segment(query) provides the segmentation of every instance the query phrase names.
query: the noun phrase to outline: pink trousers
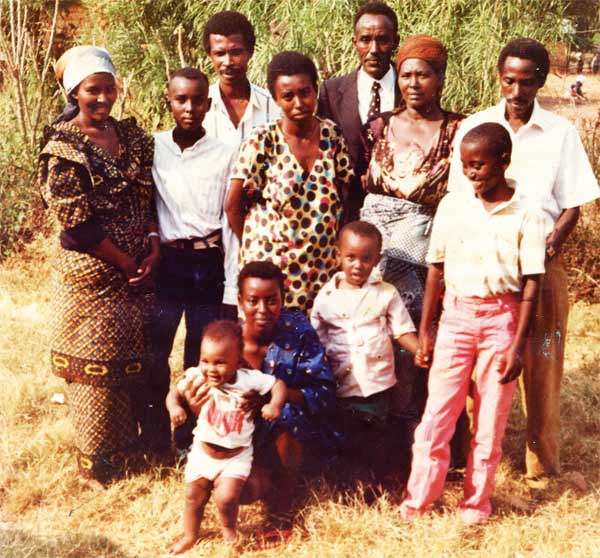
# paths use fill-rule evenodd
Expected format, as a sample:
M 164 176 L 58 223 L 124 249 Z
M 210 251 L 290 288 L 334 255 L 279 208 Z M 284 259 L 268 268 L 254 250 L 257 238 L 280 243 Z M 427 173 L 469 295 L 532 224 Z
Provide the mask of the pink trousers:
M 422 420 L 415 433 L 411 474 L 407 486 L 407 495 L 400 509 L 403 518 L 409 519 L 428 510 L 442 493 L 450 459 L 449 443 L 453 435 L 457 420 L 464 407 L 471 377 L 475 369 L 473 400 L 474 434 L 472 438 L 465 477 L 464 499 L 460 505 L 465 520 L 473 523 L 485 521 L 491 512 L 490 497 L 494 488 L 494 475 L 502 453 L 501 445 L 517 381 L 506 384 L 499 384 L 505 361 L 505 353 L 513 342 L 518 320 L 519 304 L 516 293 L 485 299 L 465 297 L 459 298 L 447 292 L 444 301 L 444 307 L 437 336 L 428 386 L 429 394 Z

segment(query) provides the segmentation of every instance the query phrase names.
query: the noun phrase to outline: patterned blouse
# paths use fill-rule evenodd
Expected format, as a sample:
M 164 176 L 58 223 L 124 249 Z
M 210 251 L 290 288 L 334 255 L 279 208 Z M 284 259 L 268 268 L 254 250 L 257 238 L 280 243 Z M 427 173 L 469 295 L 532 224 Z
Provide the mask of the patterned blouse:
M 296 159 L 286 142 L 278 122 L 255 129 L 243 144 L 231 178 L 244 180 L 244 191 L 249 210 L 245 222 L 240 257 L 240 265 L 256 260 L 269 260 L 279 266 L 286 276 L 286 306 L 309 310 L 317 293 L 335 272 L 335 241 L 342 210 L 342 191 L 349 183 L 353 175 L 344 139 L 336 125 L 332 121 L 319 119 L 320 131 L 320 153 L 310 172 L 305 171 Z
M 456 132 L 464 116 L 460 114 L 444 111 L 444 118 L 436 139 L 430 150 L 426 154 L 418 145 L 411 145 L 407 150 L 397 151 L 390 123 L 391 118 L 399 112 L 386 112 L 368 124 L 366 135 L 366 142 L 370 160 L 367 176 L 367 192 L 397 197 L 435 209 L 447 190 L 447 185 L 452 144 Z
M 146 295 L 129 289 L 126 276 L 114 266 L 90 254 L 88 250 L 107 237 L 119 248 L 133 258 L 140 260 L 148 253 L 147 233 L 150 222 L 156 221 L 151 170 L 153 158 L 153 140 L 130 119 L 119 121 L 111 120 L 119 138 L 120 152 L 117 158 L 113 156 L 68 121 L 47 128 L 38 167 L 38 184 L 44 201 L 58 220 L 61 231 L 58 264 L 61 280 L 55 301 L 55 319 L 52 342 L 52 368 L 54 373 L 71 381 L 103 387 L 115 386 L 139 381 L 145 369 L 147 351 L 145 330 L 147 325 L 149 302 Z
M 341 435 L 334 429 L 335 413 L 335 381 L 322 344 L 306 316 L 299 309 L 284 309 L 275 328 L 275 338 L 267 349 L 261 369 L 264 373 L 273 375 L 284 382 L 288 388 L 302 390 L 306 404 L 304 408 L 289 402 L 285 404 L 280 418 L 275 424 L 287 430 L 301 442 L 316 442 L 323 449 L 332 451 L 336 448 Z

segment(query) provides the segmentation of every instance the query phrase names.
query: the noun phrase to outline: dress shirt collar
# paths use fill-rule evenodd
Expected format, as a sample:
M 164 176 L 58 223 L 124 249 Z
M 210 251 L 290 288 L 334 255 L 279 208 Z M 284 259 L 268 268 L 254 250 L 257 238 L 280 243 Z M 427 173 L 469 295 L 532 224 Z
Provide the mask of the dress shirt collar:
M 536 126 L 543 131 L 547 129 L 549 122 L 546 116 L 547 112 L 540 106 L 538 101 L 535 99 L 532 113 L 529 121 L 520 129 L 525 129 Z M 508 122 L 506 118 L 506 100 L 503 98 L 497 106 L 499 122 L 500 121 Z
M 214 84 L 210 86 L 209 91 L 209 95 L 212 99 L 212 103 L 214 104 L 223 110 L 226 110 L 221 94 L 219 83 L 218 79 Z M 255 108 L 259 109 L 261 106 L 253 84 L 249 82 L 250 90 L 250 104 Z
M 371 274 L 367 280 L 360 288 L 360 289 L 383 282 L 381 272 L 377 266 L 372 270 Z M 332 279 L 329 283 L 330 289 L 328 289 L 330 294 L 335 289 L 339 289 L 339 284 L 344 278 L 344 271 L 339 271 L 334 274 Z
M 481 209 L 481 210 L 490 215 L 496 214 L 513 205 L 519 202 L 523 199 L 521 194 L 518 191 L 516 187 L 517 186 L 515 181 L 509 178 L 506 178 L 507 184 L 513 191 L 512 197 L 508 200 L 497 205 L 490 212 L 486 209 L 481 199 L 477 197 L 474 191 L 473 192 L 472 198 L 475 202 Z
M 362 88 L 370 92 L 372 87 L 373 82 L 378 81 L 381 85 L 382 89 L 387 90 L 394 90 L 394 86 L 396 78 L 394 69 L 391 64 L 386 74 L 379 80 L 374 79 L 365 72 L 361 67 L 358 73 L 358 85 L 359 89 Z

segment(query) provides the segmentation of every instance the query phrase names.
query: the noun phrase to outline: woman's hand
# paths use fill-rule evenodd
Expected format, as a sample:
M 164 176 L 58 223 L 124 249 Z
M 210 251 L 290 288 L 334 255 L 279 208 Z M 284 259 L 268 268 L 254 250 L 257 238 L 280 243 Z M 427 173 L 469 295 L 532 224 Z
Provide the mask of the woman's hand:
M 244 411 L 249 411 L 253 413 L 253 414 L 258 412 L 264 404 L 266 397 L 260 394 L 259 392 L 253 390 L 244 393 L 241 395 L 241 399 L 240 408 Z
M 169 413 L 172 426 L 175 428 L 184 424 L 187 418 L 186 410 L 180 405 L 176 405 L 169 409 Z
M 136 268 L 137 276 L 129 278 L 129 282 L 130 286 L 141 286 L 147 283 L 153 276 L 160 260 L 160 254 L 153 251 L 149 255 L 144 258 L 137 269 Z
M 280 406 L 270 403 L 263 406 L 261 411 L 262 417 L 266 420 L 271 422 L 276 421 L 280 417 L 281 411 Z
M 119 259 L 118 266 L 119 268 L 127 278 L 129 280 L 136 277 L 138 274 L 138 266 L 134 258 L 130 257 L 127 253 L 122 253 Z
M 203 380 L 201 383 L 191 382 L 183 394 L 190 408 L 195 415 L 199 414 L 200 410 L 209 397 L 209 393 L 210 387 L 208 383 Z

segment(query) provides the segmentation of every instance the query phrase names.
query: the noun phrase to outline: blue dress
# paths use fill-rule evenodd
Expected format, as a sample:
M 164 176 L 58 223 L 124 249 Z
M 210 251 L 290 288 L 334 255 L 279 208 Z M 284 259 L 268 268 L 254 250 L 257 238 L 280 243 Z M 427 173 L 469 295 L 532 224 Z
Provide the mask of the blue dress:
M 307 403 L 304 407 L 288 402 L 284 406 L 280 419 L 274 423 L 266 423 L 271 428 L 282 428 L 288 431 L 302 443 L 315 442 L 323 451 L 336 452 L 342 434 L 335 429 L 335 380 L 322 344 L 306 316 L 299 309 L 283 309 L 275 329 L 275 337 L 267 349 L 261 369 L 264 373 L 273 375 L 284 382 L 288 388 L 301 390 Z

